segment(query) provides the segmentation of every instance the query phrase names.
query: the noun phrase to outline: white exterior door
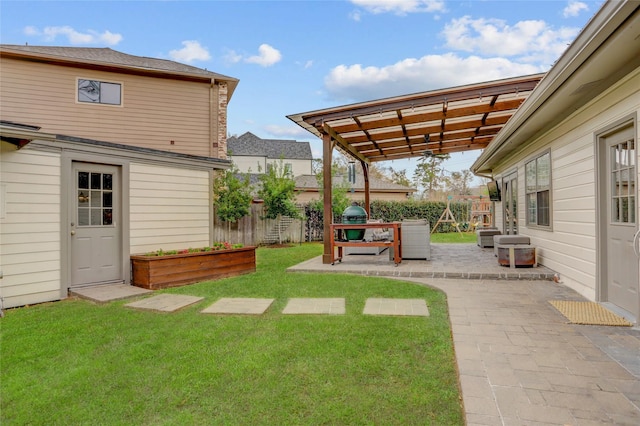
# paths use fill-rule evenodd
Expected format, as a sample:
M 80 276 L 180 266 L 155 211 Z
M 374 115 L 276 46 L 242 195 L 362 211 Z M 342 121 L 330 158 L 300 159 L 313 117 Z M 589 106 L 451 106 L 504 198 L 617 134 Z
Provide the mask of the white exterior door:
M 633 243 L 634 235 L 637 230 L 637 192 L 636 149 L 633 131 L 633 127 L 628 127 L 602 139 L 606 168 L 602 176 L 606 178 L 606 249 L 602 260 L 606 262 L 606 270 L 603 294 L 608 302 L 612 303 L 624 309 L 638 318 L 640 314 L 639 263 L 634 251 Z
M 114 166 L 73 162 L 74 187 L 72 191 L 73 207 L 70 215 L 71 253 L 71 286 L 81 286 L 122 281 L 122 255 L 121 208 L 119 201 L 121 176 L 119 168 Z

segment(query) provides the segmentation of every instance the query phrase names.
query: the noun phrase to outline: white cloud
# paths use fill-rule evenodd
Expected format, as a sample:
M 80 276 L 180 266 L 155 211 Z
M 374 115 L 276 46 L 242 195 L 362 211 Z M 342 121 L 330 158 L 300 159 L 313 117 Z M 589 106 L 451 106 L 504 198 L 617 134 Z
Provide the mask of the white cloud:
M 23 29 L 23 33 L 26 35 L 31 36 L 35 36 L 39 35 L 39 32 L 37 28 L 32 26 L 28 26 Z
M 117 33 L 113 33 L 107 30 L 101 33 L 93 30 L 88 30 L 84 33 L 79 32 L 69 26 L 49 26 L 41 30 L 36 27 L 28 26 L 23 29 L 25 35 L 36 37 L 41 37 L 48 42 L 53 42 L 59 37 L 66 37 L 70 44 L 75 45 L 85 45 L 94 44 L 111 46 L 116 45 L 123 40 L 123 36 Z
M 250 56 L 244 60 L 249 63 L 254 63 L 264 67 L 268 67 L 273 65 L 281 60 L 282 58 L 280 51 L 267 44 L 261 44 L 258 50 L 259 54 L 254 56 Z
M 265 131 L 274 136 L 279 137 L 309 137 L 310 133 L 301 127 L 296 125 L 286 126 L 271 124 L 273 125 L 266 125 L 264 128 Z
M 580 29 L 574 28 L 562 28 L 556 31 L 543 21 L 535 20 L 521 21 L 512 26 L 508 25 L 505 21 L 497 19 L 473 19 L 467 16 L 453 20 L 447 24 L 441 34 L 445 39 L 445 46 L 458 50 L 491 56 L 495 55 L 513 57 L 519 57 L 521 61 L 546 63 L 550 65 L 557 59 L 576 36 Z
M 228 50 L 224 57 L 223 57 L 225 62 L 230 64 L 234 64 L 240 62 L 242 59 L 242 55 L 241 55 L 237 53 L 233 50 Z
M 441 55 L 428 55 L 418 59 L 411 58 L 400 61 L 394 64 L 382 67 L 356 65 L 340 65 L 332 69 L 325 79 L 324 84 L 327 94 L 335 101 L 362 101 L 406 94 L 504 78 L 532 74 L 545 71 L 549 69 L 530 64 L 513 62 L 508 59 L 495 57 L 487 58 L 472 56 L 464 58 L 452 53 Z
M 589 8 L 587 4 L 583 2 L 572 0 L 570 0 L 567 5 L 563 11 L 563 15 L 565 18 L 570 17 L 574 17 L 579 15 L 581 11 L 588 11 Z
M 212 58 L 211 57 L 208 51 L 205 47 L 201 46 L 199 42 L 194 40 L 188 40 L 182 42 L 183 48 L 178 50 L 172 50 L 168 53 L 172 60 L 182 62 L 188 64 L 197 61 L 206 61 Z
M 405 15 L 409 13 L 441 12 L 445 12 L 445 5 L 444 1 L 438 0 L 351 0 L 351 2 L 357 6 L 361 7 L 369 12 L 374 14 L 389 13 L 393 13 L 397 15 Z M 359 15 L 352 14 L 352 19 L 359 20 L 360 16 Z

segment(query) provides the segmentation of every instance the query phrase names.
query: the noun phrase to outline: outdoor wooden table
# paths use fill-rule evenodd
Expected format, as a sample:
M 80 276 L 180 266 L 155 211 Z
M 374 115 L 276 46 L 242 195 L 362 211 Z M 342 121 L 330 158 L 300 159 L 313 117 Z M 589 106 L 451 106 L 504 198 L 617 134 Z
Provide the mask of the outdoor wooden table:
M 392 222 L 388 223 L 373 223 L 351 224 L 330 224 L 331 232 L 331 244 L 332 266 L 336 261 L 341 262 L 343 255 L 343 247 L 393 247 L 394 251 L 394 262 L 396 267 L 402 262 L 401 230 L 401 222 Z M 365 229 L 368 228 L 386 228 L 393 229 L 393 241 L 386 240 L 380 241 L 349 241 L 340 239 L 336 239 L 336 231 L 354 229 Z M 338 250 L 338 256 L 334 258 L 336 246 Z

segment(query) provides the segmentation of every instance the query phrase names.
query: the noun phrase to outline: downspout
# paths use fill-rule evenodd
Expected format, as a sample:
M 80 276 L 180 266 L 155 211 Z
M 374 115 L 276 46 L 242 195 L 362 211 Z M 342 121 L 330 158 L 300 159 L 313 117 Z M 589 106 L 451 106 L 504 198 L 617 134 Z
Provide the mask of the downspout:
M 209 129 L 210 133 L 209 140 L 209 157 L 213 158 L 217 158 L 217 155 L 214 155 L 214 148 L 217 148 L 217 139 L 215 135 L 217 135 L 217 118 L 219 115 L 217 98 L 216 93 L 216 82 L 213 77 L 210 82 L 210 95 L 209 99 L 210 105 L 210 124 Z

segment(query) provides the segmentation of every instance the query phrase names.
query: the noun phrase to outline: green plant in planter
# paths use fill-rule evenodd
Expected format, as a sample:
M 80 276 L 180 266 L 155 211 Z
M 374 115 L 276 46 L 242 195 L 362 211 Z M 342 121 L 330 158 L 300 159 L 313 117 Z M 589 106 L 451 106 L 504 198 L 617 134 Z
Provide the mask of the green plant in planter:
M 179 250 L 167 250 L 159 249 L 156 251 L 144 253 L 145 256 L 160 256 L 180 254 L 197 253 L 224 250 L 236 249 L 244 247 L 244 245 L 240 243 L 234 244 L 227 242 L 215 242 L 212 247 L 192 248 L 185 249 Z

